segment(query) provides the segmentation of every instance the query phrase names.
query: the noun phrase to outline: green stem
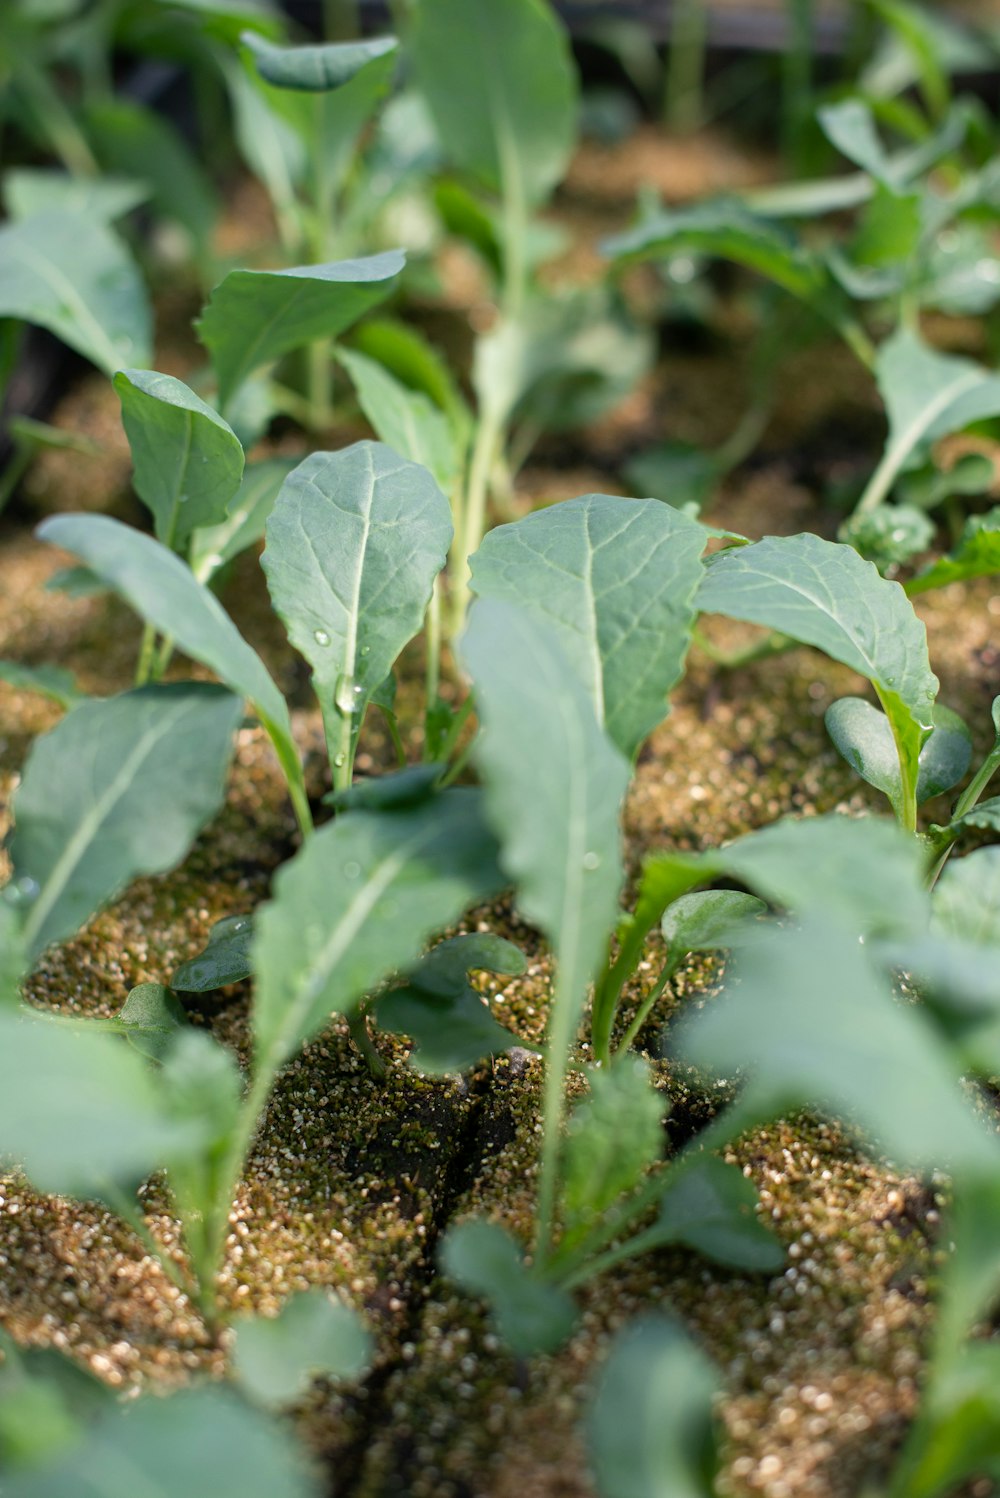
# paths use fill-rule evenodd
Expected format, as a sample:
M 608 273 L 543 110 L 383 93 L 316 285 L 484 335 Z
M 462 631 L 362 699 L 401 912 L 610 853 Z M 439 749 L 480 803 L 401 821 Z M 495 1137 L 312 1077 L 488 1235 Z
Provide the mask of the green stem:
M 682 134 L 690 134 L 700 128 L 704 119 L 704 86 L 708 36 L 708 11 L 704 0 L 675 0 L 664 96 L 664 123 L 667 128 Z
M 462 732 L 474 709 L 474 699 L 470 693 L 465 699 L 459 708 L 455 711 L 446 737 L 441 746 L 441 762 L 447 762 L 455 751 Z
M 565 1107 L 565 1085 L 577 1013 L 576 994 L 571 990 L 572 968 L 557 955 L 557 973 L 550 1018 L 543 1096 L 542 1144 L 534 1252 L 535 1266 L 542 1266 L 552 1252 L 554 1235 L 563 1119 Z
M 800 643 L 776 631 L 769 632 L 764 638 L 738 651 L 729 653 L 721 650 L 697 628 L 692 631 L 692 640 L 708 658 L 725 670 L 733 670 L 789 651 L 798 647 Z
M 643 1000 L 614 1053 L 615 1057 L 625 1055 L 630 1049 L 655 1005 L 662 996 L 675 970 L 674 964 L 667 962 L 655 984 Z
M 150 680 L 156 652 L 157 632 L 152 624 L 146 623 L 144 627 L 135 678 L 135 687 L 145 686 Z
M 35 451 L 34 445 L 26 442 L 17 442 L 14 452 L 0 480 L 0 513 L 4 510 L 28 469 Z
M 470 576 L 469 559 L 478 549 L 484 535 L 491 471 L 498 451 L 503 443 L 503 421 L 498 410 L 487 404 L 481 416 L 470 461 L 469 478 L 462 513 L 458 516 L 453 553 L 453 584 L 450 602 L 451 614 L 450 633 L 453 639 L 461 632 L 470 599 Z
M 161 641 L 152 665 L 152 678 L 155 682 L 161 680 L 171 661 L 174 651 L 174 639 L 165 635 Z
M 206 1253 L 213 1270 L 213 1278 L 221 1268 L 228 1228 L 229 1216 L 245 1163 L 263 1114 L 275 1080 L 276 1069 L 262 1066 L 255 1074 L 242 1103 L 235 1128 L 219 1173 L 217 1193 L 206 1221 L 205 1232 Z M 202 1285 L 202 1293 L 214 1308 L 215 1284 Z
M 343 713 L 335 706 L 337 730 L 332 743 L 331 769 L 333 788 L 338 791 L 349 789 L 352 783 L 355 742 L 353 715 L 349 713 Z
M 790 32 L 783 58 L 783 132 L 786 157 L 799 167 L 803 167 L 802 131 L 811 114 L 812 94 L 813 0 L 787 0 Z
M 441 578 L 439 574 L 434 583 L 426 619 L 425 634 L 426 656 L 425 721 L 423 759 L 428 760 L 431 740 L 430 726 L 432 714 L 439 700 L 442 631 L 441 624 Z
M 207 1321 L 213 1319 L 208 1315 L 202 1287 L 191 1281 L 172 1257 L 158 1242 L 146 1223 L 144 1215 L 138 1203 L 134 1202 L 113 1181 L 105 1181 L 102 1187 L 102 1196 L 115 1213 L 131 1230 L 139 1238 L 147 1252 L 162 1268 L 176 1288 L 205 1313 Z
M 987 757 L 969 785 L 956 802 L 949 827 L 944 830 L 949 839 L 933 863 L 928 876 L 928 887 L 933 888 L 949 857 L 959 834 L 954 825 L 977 804 L 995 774 L 1000 767 L 1000 747 L 995 747 Z
M 367 1014 L 361 1009 L 355 1009 L 348 1017 L 348 1027 L 352 1041 L 364 1059 L 373 1080 L 382 1081 L 387 1074 L 387 1066 L 373 1043 L 368 1027 Z

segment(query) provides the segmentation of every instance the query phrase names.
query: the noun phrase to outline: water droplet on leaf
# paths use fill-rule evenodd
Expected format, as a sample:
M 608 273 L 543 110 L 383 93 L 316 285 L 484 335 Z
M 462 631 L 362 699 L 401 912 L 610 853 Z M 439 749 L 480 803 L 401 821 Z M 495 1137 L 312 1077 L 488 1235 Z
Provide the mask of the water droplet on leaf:
M 324 630 L 318 629 L 314 631 L 314 638 L 317 644 L 324 647 L 330 645 L 330 635 Z
M 599 853 L 590 851 L 584 854 L 582 862 L 585 870 L 590 871 L 596 870 L 600 865 L 601 860 Z

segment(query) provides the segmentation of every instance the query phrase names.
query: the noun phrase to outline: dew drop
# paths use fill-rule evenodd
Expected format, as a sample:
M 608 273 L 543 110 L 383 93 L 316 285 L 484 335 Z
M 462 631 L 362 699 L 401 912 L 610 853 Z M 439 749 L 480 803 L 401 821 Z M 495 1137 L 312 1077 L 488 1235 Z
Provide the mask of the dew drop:
M 324 647 L 330 645 L 330 635 L 324 630 L 318 629 L 314 631 L 314 638 L 317 644 Z
M 601 860 L 599 853 L 590 851 L 584 854 L 582 862 L 585 870 L 590 871 L 596 870 L 600 865 Z
M 370 653 L 370 645 L 364 645 L 360 647 L 359 654 L 362 657 L 367 657 Z
M 334 757 L 333 763 L 335 767 L 342 768 L 346 762 L 346 756 L 342 751 Z
M 348 861 L 343 868 L 343 874 L 346 879 L 351 880 L 355 880 L 360 876 L 361 870 L 359 863 L 352 861 Z
M 345 673 L 339 677 L 336 685 L 334 699 L 337 710 L 343 715 L 352 715 L 355 705 L 355 689 L 353 678 Z

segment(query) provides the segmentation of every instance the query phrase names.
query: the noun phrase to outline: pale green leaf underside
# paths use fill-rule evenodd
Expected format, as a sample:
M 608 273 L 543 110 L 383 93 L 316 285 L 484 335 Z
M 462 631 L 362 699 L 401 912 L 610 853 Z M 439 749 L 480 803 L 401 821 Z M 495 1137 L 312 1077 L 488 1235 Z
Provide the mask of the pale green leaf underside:
M 107 226 L 88 214 L 51 210 L 22 223 L 0 228 L 0 315 L 42 325 L 109 375 L 123 364 L 147 364 L 151 357 L 152 317 L 141 275 L 124 244 Z
M 89 700 L 73 710 L 55 729 L 35 742 L 14 800 L 15 828 L 11 851 L 16 879 L 32 881 L 38 891 L 27 912 L 25 939 L 32 954 L 75 930 L 137 875 L 164 872 L 182 859 L 198 831 L 221 804 L 234 734 L 243 706 L 230 692 L 204 684 L 189 683 L 134 690 L 110 699 Z
M 479 597 L 516 603 L 550 625 L 593 705 L 597 719 L 623 754 L 632 758 L 644 738 L 666 714 L 668 693 L 681 676 L 696 614 L 695 597 L 703 575 L 701 559 L 706 537 L 702 527 L 681 513 L 655 500 L 621 499 L 599 493 L 564 502 L 489 532 L 472 562 L 472 587 Z
M 311 92 L 323 92 L 336 89 L 347 83 L 370 62 L 396 49 L 399 43 L 395 37 L 387 36 L 362 41 L 286 47 L 274 44 L 254 32 L 245 32 L 240 39 L 252 54 L 258 70 L 265 80 L 276 87 Z
M 278 271 L 232 270 L 213 291 L 196 327 L 199 337 L 209 352 L 218 378 L 220 404 L 224 407 L 244 381 L 256 368 L 317 339 L 336 337 L 389 294 L 406 260 L 401 250 L 393 250 L 366 257 Z
M 382 364 L 356 351 L 340 350 L 337 356 L 352 379 L 362 411 L 379 439 L 402 456 L 427 468 L 442 489 L 448 492 L 455 481 L 460 458 L 452 425 L 444 412 L 425 394 L 402 383 Z

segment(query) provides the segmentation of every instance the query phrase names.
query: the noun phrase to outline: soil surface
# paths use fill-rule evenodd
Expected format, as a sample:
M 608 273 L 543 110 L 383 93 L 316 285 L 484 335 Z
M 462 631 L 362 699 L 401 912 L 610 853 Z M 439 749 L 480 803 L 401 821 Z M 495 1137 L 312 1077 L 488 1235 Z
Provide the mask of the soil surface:
M 558 1356 L 521 1363 L 504 1354 L 478 1306 L 438 1277 L 435 1254 L 444 1227 L 475 1210 L 526 1234 L 534 1201 L 540 1065 L 523 1051 L 460 1079 L 423 1079 L 406 1065 L 407 1045 L 377 1036 L 389 1076 L 376 1085 L 336 1022 L 285 1070 L 268 1109 L 233 1210 L 220 1296 L 234 1309 L 274 1310 L 293 1289 L 326 1285 L 363 1310 L 377 1336 L 377 1366 L 359 1387 L 317 1387 L 295 1417 L 343 1498 L 590 1498 L 580 1415 L 611 1335 L 641 1310 L 660 1306 L 679 1316 L 720 1366 L 727 1392 L 720 1410 L 726 1433 L 723 1494 L 792 1498 L 851 1498 L 890 1464 L 915 1406 L 931 1320 L 940 1204 L 926 1184 L 860 1152 L 832 1121 L 786 1119 L 743 1139 L 730 1156 L 760 1188 L 761 1210 L 788 1248 L 787 1269 L 772 1278 L 728 1273 L 688 1252 L 662 1251 L 607 1276 L 583 1295 L 579 1332 Z M 826 706 L 865 684 L 813 652 L 800 650 L 725 674 L 696 653 L 666 721 L 643 750 L 625 816 L 629 868 L 654 847 L 708 848 L 788 812 L 862 811 L 878 800 L 837 757 L 822 727 Z M 38 1196 L 13 1175 L 0 1181 L 0 1323 L 25 1345 L 59 1347 L 119 1387 L 172 1386 L 224 1366 L 226 1346 L 212 1345 L 195 1313 L 136 1239 L 102 1208 Z M 113 1014 L 136 982 L 161 981 L 201 947 L 217 918 L 254 909 L 297 839 L 281 778 L 260 729 L 241 731 L 226 805 L 179 870 L 135 885 L 72 941 L 46 954 L 27 991 L 30 1001 L 75 1014 Z M 70 598 L 43 585 L 67 559 L 32 539 L 26 511 L 96 507 L 135 517 L 115 397 L 95 375 L 72 392 L 56 419 L 103 440 L 103 466 L 53 453 L 35 468 L 21 510 L 0 532 L 0 656 L 70 666 L 95 694 L 129 686 L 140 632 L 128 610 L 108 597 Z M 848 359 L 826 348 L 800 354 L 782 373 L 775 416 L 753 458 L 726 483 L 711 518 L 753 537 L 808 528 L 833 535 L 837 517 L 818 503 L 821 484 L 871 461 L 880 437 L 876 396 Z M 616 414 L 582 437 L 543 446 L 517 486 L 519 508 L 588 491 L 625 492 L 620 467 L 630 454 L 664 435 L 713 444 L 733 430 L 746 406 L 750 348 L 738 338 L 672 353 Z M 1000 586 L 985 580 L 920 599 L 944 701 L 967 716 L 985 752 L 996 679 Z M 224 601 L 290 697 L 315 796 L 325 789 L 319 716 L 310 704 L 306 673 L 270 612 L 255 555 L 235 568 Z M 670 1150 L 710 1120 L 717 1101 L 665 1055 L 663 1034 L 675 1009 L 710 1000 L 721 966 L 704 958 L 685 967 L 641 1037 L 670 1110 L 664 1148 Z M 528 1042 L 544 1032 L 551 966 L 543 943 L 503 902 L 471 913 L 463 929 L 493 930 L 521 944 L 530 959 L 525 978 L 482 983 L 499 1017 Z M 40 698 L 0 685 L 0 819 L 33 738 L 59 716 Z M 191 1017 L 248 1059 L 248 984 L 191 1003 Z M 576 165 L 563 206 L 595 201 L 609 162 L 593 151 Z M 176 1244 L 169 1204 L 154 1181 L 143 1195 L 147 1222 L 162 1245 Z M 375 726 L 362 740 L 359 774 L 389 767 L 391 748 Z M 654 940 L 622 1021 L 655 978 L 661 955 Z M 418 722 L 417 651 L 402 687 L 403 717 Z M 708 627 L 718 644 L 740 645 L 749 632 L 720 622 Z M 330 444 L 365 434 L 362 426 L 346 426 Z M 184 370 L 183 346 L 160 364 Z M 175 675 L 201 674 L 178 660 Z

